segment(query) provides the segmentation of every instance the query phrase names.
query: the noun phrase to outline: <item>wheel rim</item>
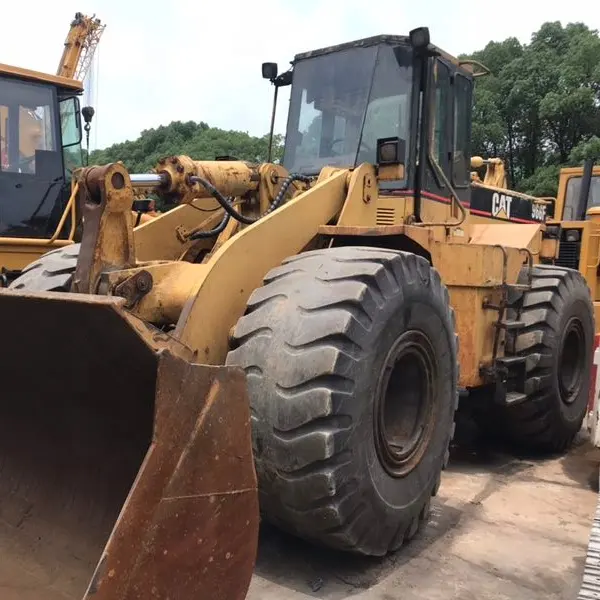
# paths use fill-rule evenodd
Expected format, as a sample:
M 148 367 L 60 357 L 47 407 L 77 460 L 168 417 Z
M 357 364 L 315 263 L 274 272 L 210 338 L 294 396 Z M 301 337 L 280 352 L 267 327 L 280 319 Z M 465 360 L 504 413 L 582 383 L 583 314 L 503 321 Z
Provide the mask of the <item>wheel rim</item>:
M 376 448 L 380 462 L 389 474 L 395 477 L 405 476 L 418 464 L 427 446 L 432 432 L 435 414 L 435 385 L 437 368 L 433 348 L 425 335 L 418 331 L 408 331 L 397 340 L 388 353 L 377 383 L 374 422 Z
M 583 373 L 585 364 L 584 349 L 584 334 L 581 322 L 577 318 L 572 318 L 566 326 L 562 342 L 558 366 L 558 380 L 560 396 L 562 401 L 567 404 L 572 404 L 578 396 L 582 386 L 583 380 Z

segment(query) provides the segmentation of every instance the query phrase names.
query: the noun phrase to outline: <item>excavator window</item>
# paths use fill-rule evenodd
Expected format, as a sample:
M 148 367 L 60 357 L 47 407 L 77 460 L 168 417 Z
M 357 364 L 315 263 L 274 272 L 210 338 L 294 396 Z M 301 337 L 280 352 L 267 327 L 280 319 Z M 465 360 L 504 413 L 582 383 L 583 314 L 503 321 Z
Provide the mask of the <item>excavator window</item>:
M 406 152 L 409 152 L 411 94 L 412 90 L 412 51 L 409 47 L 380 44 L 371 46 L 350 48 L 300 60 L 295 64 L 283 164 L 291 171 L 316 175 L 324 165 L 351 167 L 362 162 L 376 162 L 376 143 L 378 138 L 397 136 L 406 141 Z

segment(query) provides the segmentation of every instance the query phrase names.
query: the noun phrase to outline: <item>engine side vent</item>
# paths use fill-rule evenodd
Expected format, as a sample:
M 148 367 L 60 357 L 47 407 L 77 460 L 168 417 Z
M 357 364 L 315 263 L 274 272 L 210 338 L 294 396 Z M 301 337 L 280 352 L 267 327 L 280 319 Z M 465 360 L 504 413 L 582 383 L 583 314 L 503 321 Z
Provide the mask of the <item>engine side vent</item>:
M 577 270 L 579 269 L 580 251 L 580 247 L 581 245 L 579 241 L 572 241 L 560 240 L 559 253 L 558 259 L 555 262 L 556 265 Z
M 395 208 L 391 207 L 378 207 L 376 215 L 376 224 L 380 226 L 386 226 L 395 224 Z

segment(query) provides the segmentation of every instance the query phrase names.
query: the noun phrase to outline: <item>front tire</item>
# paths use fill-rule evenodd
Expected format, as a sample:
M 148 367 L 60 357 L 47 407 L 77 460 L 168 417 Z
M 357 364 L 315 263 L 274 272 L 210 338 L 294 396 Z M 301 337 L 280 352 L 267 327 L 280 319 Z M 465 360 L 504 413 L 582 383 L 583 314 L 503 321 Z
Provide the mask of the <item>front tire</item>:
M 76 268 L 81 244 L 77 243 L 58 248 L 46 253 L 23 269 L 22 273 L 9 285 L 9 289 L 42 292 L 48 292 L 52 291 L 63 292 L 69 291 Z
M 262 512 L 267 519 L 298 536 L 333 547 L 371 555 L 383 555 L 412 537 L 428 515 L 430 497 L 437 492 L 441 472 L 447 461 L 457 402 L 457 345 L 448 293 L 438 274 L 425 259 L 408 253 L 365 247 L 346 247 L 308 252 L 291 258 L 265 276 L 265 285 L 251 295 L 246 312 L 236 326 L 227 365 L 240 365 L 246 370 L 253 422 L 253 440 Z

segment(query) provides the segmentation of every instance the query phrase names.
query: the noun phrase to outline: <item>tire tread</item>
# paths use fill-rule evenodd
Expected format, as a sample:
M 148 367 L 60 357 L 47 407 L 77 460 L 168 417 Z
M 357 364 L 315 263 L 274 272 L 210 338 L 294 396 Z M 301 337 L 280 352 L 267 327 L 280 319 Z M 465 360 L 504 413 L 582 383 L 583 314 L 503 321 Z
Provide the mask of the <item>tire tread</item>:
M 448 293 L 439 276 L 425 259 L 409 253 L 380 249 L 354 247 L 311 251 L 288 259 L 264 276 L 264 285 L 251 295 L 246 313 L 238 320 L 227 362 L 252 371 L 256 390 L 263 390 L 268 379 L 273 379 L 275 394 L 270 403 L 277 405 L 277 414 L 270 423 L 257 424 L 264 429 L 258 437 L 267 436 L 269 449 L 259 448 L 255 457 L 263 512 L 272 522 L 305 538 L 338 548 L 368 554 L 380 555 L 395 547 L 399 538 L 412 537 L 425 520 L 429 505 L 428 499 L 407 522 L 403 522 L 384 539 L 374 540 L 369 530 L 368 512 L 361 502 L 356 474 L 349 473 L 350 455 L 344 445 L 352 420 L 343 410 L 343 403 L 351 398 L 354 387 L 352 366 L 365 352 L 364 338 L 372 328 L 377 312 L 387 300 L 402 293 L 402 286 L 420 282 L 446 302 L 448 321 L 455 325 L 454 314 L 448 303 Z M 283 339 L 275 366 L 266 364 L 271 337 L 258 335 L 268 327 Z M 275 303 L 279 298 L 294 315 L 294 326 L 289 330 L 274 319 L 284 308 Z M 272 410 L 263 394 L 251 394 L 254 414 L 265 414 Z M 307 435 L 319 440 L 320 454 L 308 450 Z M 303 378 L 288 377 L 284 367 L 291 362 Z M 438 476 L 433 479 L 429 497 L 438 492 Z M 283 444 L 292 452 L 283 458 L 279 450 Z M 454 427 L 448 429 L 446 449 L 450 444 Z M 444 456 L 444 467 L 449 453 L 447 448 Z

